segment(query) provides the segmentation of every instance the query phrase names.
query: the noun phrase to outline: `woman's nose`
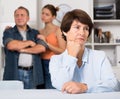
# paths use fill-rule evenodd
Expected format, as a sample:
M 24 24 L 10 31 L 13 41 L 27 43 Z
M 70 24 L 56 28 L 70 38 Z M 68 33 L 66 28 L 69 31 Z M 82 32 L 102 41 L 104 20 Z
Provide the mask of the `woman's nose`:
M 82 28 L 80 29 L 79 30 L 79 34 L 84 35 L 85 34 L 85 30 Z

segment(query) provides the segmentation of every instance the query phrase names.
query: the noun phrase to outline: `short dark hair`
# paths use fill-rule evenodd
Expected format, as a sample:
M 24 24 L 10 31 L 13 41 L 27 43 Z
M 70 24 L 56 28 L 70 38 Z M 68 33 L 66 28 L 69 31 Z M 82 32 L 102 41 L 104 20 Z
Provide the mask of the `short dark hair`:
M 14 15 L 18 9 L 22 9 L 26 11 L 28 16 L 29 16 L 29 10 L 26 8 L 22 6 L 20 6 L 14 11 Z
M 89 26 L 89 37 L 92 31 L 93 25 L 93 24 L 91 19 L 89 15 L 84 11 L 80 9 L 74 9 L 74 10 L 67 12 L 64 16 L 62 20 L 61 25 L 60 27 L 62 32 L 65 31 L 63 32 L 68 32 L 69 31 L 74 20 L 76 20 L 80 22 Z M 62 33 L 63 38 L 66 40 L 66 36 Z

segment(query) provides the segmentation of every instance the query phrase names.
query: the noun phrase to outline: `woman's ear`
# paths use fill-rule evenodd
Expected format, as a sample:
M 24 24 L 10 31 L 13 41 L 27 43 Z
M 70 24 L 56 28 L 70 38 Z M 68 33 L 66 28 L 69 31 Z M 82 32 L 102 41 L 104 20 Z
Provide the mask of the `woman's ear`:
M 53 20 L 57 17 L 54 15 L 53 18 Z

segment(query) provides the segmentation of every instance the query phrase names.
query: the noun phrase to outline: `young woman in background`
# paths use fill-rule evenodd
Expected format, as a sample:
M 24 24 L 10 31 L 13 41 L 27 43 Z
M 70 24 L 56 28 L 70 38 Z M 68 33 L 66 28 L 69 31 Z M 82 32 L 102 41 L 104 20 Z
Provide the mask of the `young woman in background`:
M 44 70 L 45 84 L 45 89 L 49 89 L 53 88 L 51 82 L 49 71 L 49 62 L 52 55 L 58 54 L 62 53 L 65 49 L 66 43 L 62 37 L 62 33 L 59 27 L 60 26 L 55 25 L 53 22 L 53 21 L 56 17 L 58 9 L 59 10 L 56 6 L 56 9 L 53 5 L 49 4 L 46 4 L 48 5 L 45 5 L 42 9 L 41 19 L 44 24 L 45 24 L 44 28 L 39 30 L 40 31 L 40 35 L 39 33 L 38 38 L 42 39 L 47 43 L 48 47 L 49 48 L 45 51 L 47 52 L 42 53 L 42 62 Z

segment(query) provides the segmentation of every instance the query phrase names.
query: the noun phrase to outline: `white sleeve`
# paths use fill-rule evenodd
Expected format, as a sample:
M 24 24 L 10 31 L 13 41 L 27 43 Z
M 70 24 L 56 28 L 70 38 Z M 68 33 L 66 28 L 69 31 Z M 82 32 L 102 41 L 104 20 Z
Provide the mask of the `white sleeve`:
M 94 61 L 100 61 L 101 65 L 100 63 L 101 67 L 100 72 L 100 76 L 99 80 L 96 80 L 92 86 L 90 85 L 87 86 L 89 87 L 87 92 L 108 92 L 119 91 L 120 90 L 119 87 L 119 83 L 114 74 L 113 75 L 113 71 L 110 63 L 106 55 L 105 54 L 104 52 L 103 54 L 101 59 L 103 60 L 98 60 L 98 58 Z
M 62 57 L 62 53 L 61 55 L 56 55 L 51 57 L 49 65 L 50 74 L 51 76 L 52 85 L 59 90 L 61 90 L 64 83 L 72 80 L 74 72 L 74 69 L 76 65 L 77 59 L 74 57 L 67 55 L 63 55 Z

